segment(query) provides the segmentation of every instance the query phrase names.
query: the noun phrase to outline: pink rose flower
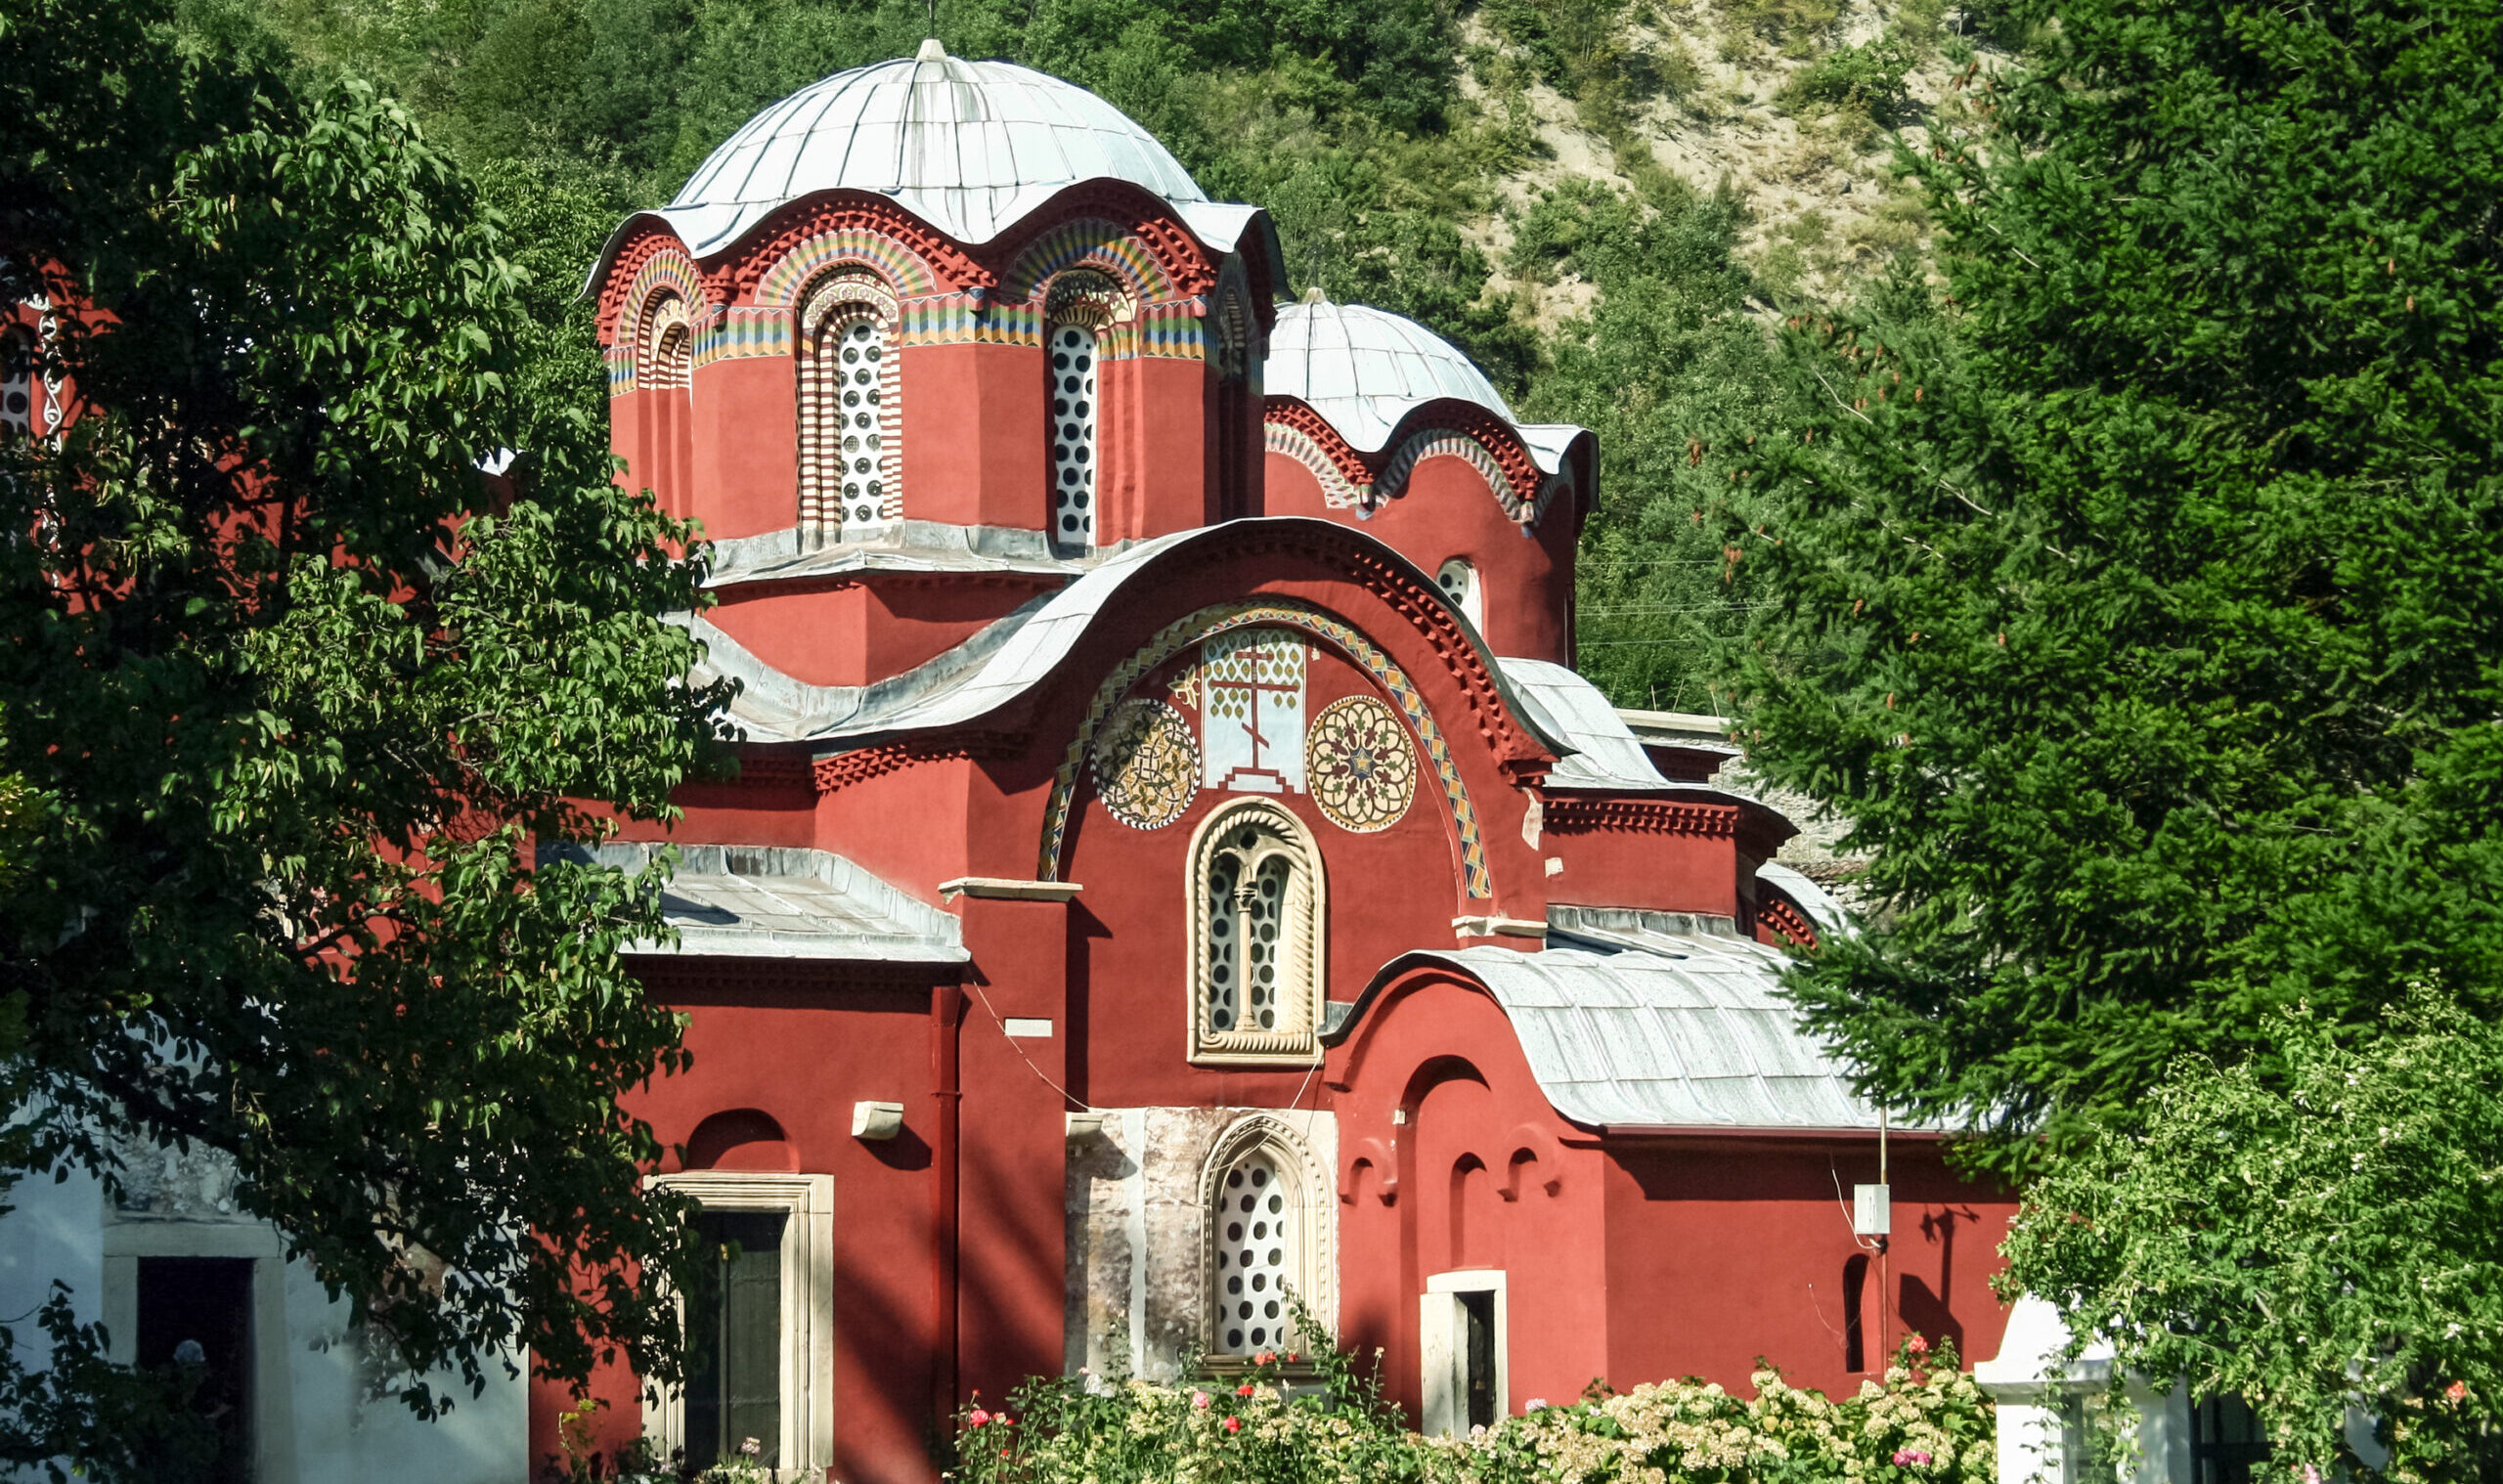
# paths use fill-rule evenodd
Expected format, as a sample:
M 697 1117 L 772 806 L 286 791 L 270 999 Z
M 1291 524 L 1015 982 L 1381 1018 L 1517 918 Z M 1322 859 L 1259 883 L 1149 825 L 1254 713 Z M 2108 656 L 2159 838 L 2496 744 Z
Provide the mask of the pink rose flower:
M 2444 1390 L 2444 1395 L 2453 1402 L 2464 1400 L 2467 1395 L 2468 1389 L 2463 1381 L 2455 1380 Z
M 991 1414 L 982 1408 L 975 1408 L 968 1417 L 968 1424 L 975 1427 L 984 1426 L 991 1420 Z
M 1240 1432 L 1242 1425 L 1242 1419 L 1238 1417 L 1227 1417 L 1223 1422 L 1224 1430 L 1230 1434 Z
M 1192 1401 L 1193 1410 L 1205 1411 L 1209 1407 L 1211 1399 L 1205 1391 L 1194 1390 Z
M 1910 1336 L 1906 1343 L 1909 1350 L 1914 1354 L 1926 1354 L 1930 1347 L 1925 1338 L 1915 1332 Z

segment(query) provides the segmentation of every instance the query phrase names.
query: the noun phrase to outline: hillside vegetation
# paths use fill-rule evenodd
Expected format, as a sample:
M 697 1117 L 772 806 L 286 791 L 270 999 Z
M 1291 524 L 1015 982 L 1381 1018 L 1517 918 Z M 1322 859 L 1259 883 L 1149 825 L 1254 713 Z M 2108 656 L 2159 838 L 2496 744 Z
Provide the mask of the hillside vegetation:
M 1092 87 L 1160 135 L 1214 196 L 1263 203 L 1278 219 L 1294 286 L 1414 315 L 1472 353 L 1528 419 L 1584 422 L 1603 438 L 1603 501 L 1584 543 L 1583 667 L 1623 704 L 1715 710 L 1706 652 L 1743 613 L 1744 586 L 1707 523 L 1695 446 L 1756 417 L 1774 394 L 1764 322 L 1776 309 L 1843 301 L 1889 273 L 1917 275 L 1928 230 L 1916 195 L 1890 177 L 1891 130 L 1915 143 L 1989 37 L 1986 26 L 1932 0 L 1498 0 L 1455 10 L 1434 0 L 942 0 L 936 30 L 957 55 L 1007 57 Z M 599 411 L 600 376 L 578 288 L 599 243 L 624 212 L 667 200 L 703 157 L 762 105 L 831 71 L 910 53 L 930 26 L 923 4 L 885 0 L 194 0 L 188 14 L 201 38 L 298 67 L 318 82 L 358 74 L 396 96 L 462 159 L 506 216 L 517 260 L 533 275 L 534 377 Z

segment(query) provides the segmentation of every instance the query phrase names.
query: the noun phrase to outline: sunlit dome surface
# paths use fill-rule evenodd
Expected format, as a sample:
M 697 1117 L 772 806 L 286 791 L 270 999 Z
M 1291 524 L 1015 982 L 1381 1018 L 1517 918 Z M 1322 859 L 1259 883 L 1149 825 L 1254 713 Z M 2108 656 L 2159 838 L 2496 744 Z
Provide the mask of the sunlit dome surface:
M 913 59 L 892 61 L 829 76 L 762 110 L 704 162 L 662 214 L 699 257 L 725 245 L 774 209 L 812 192 L 840 188 L 881 193 L 961 242 L 988 242 L 1053 195 L 1079 181 L 1110 179 L 1133 183 L 1174 204 L 1207 241 L 1229 247 L 1249 209 L 1213 206 L 1178 161 L 1147 131 L 1094 93 L 1011 63 L 951 58 L 933 40 Z
M 1319 413 L 1355 448 L 1369 453 L 1383 450 L 1406 415 L 1428 401 L 1453 399 L 1473 403 L 1512 422 L 1514 414 L 1485 376 L 1461 351 L 1412 320 L 1375 308 L 1321 301 L 1280 306 L 1270 338 L 1262 390 L 1268 394 L 1298 397 Z

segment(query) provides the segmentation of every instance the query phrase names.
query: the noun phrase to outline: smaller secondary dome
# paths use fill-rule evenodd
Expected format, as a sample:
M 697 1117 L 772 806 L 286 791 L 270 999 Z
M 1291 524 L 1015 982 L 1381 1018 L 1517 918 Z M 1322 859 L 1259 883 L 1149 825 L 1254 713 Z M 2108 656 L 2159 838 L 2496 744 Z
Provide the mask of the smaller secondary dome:
M 1370 454 L 1383 449 L 1407 414 L 1429 401 L 1449 399 L 1472 403 L 1513 423 L 1514 415 L 1488 379 L 1461 351 L 1412 320 L 1378 309 L 1311 298 L 1279 308 L 1264 368 L 1264 392 L 1299 398 L 1319 413 L 1356 449 Z
M 1130 182 L 1177 205 L 1207 202 L 1206 196 L 1170 153 L 1140 125 L 1086 89 L 1013 64 L 957 60 L 932 39 L 911 59 L 900 59 L 830 75 L 763 109 L 704 161 L 662 214 L 698 257 L 722 247 L 782 204 L 814 192 L 842 187 L 884 194 L 959 241 L 975 244 L 990 240 L 1050 196 L 1077 182 L 1107 178 Z

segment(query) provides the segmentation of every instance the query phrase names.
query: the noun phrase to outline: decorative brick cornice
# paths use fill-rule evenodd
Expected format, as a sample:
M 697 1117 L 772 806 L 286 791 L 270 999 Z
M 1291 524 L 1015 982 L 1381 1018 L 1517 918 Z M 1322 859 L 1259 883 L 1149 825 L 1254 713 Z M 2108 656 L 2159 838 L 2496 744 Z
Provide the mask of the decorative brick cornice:
M 630 289 L 652 259 L 670 251 L 685 255 L 685 245 L 672 230 L 656 220 L 637 223 L 612 257 L 600 282 L 596 306 L 596 333 L 603 344 L 617 340 L 619 318 L 627 311 Z
M 1352 488 L 1357 499 L 1368 504 L 1403 493 L 1411 469 L 1420 458 L 1437 453 L 1463 453 L 1489 477 L 1490 489 L 1510 519 L 1525 523 L 1536 521 L 1557 485 L 1546 478 L 1513 426 L 1498 415 L 1469 403 L 1447 398 L 1423 406 L 1404 419 L 1383 453 L 1369 458 L 1353 448 L 1327 419 L 1300 399 L 1281 394 L 1264 397 L 1264 424 L 1300 433 Z
M 727 249 L 716 255 L 707 274 L 707 289 L 727 302 L 747 302 L 764 274 L 801 242 L 823 234 L 847 231 L 868 232 L 891 238 L 917 255 L 947 289 L 983 292 L 997 284 L 997 277 L 953 240 L 896 204 L 878 196 L 847 190 L 812 194 L 778 209 Z
M 1176 296 L 1195 296 L 1207 293 L 1217 282 L 1217 262 L 1174 216 L 1170 204 L 1140 188 L 1118 184 L 1092 183 L 1062 193 L 1031 214 L 995 245 L 1000 262 L 1014 262 L 1034 239 L 1077 217 L 1099 217 L 1118 224 L 1146 245 L 1167 277 Z
M 1768 895 L 1759 903 L 1756 915 L 1759 938 L 1777 944 L 1784 943 L 1813 952 L 1820 943 L 1814 925 L 1785 897 Z
M 858 748 L 814 760 L 812 773 L 816 791 L 821 795 L 923 764 L 946 761 L 994 761 L 1022 755 L 1028 740 L 1020 733 L 950 733 L 925 737 L 914 737 Z
M 1395 450 L 1426 429 L 1445 429 L 1467 435 L 1479 444 L 1502 470 L 1511 493 L 1506 504 L 1516 520 L 1534 517 L 1545 477 L 1512 423 L 1475 404 L 1447 399 L 1420 408 L 1405 419 L 1388 446 Z
M 804 755 L 784 750 L 769 750 L 758 748 L 741 748 L 739 754 L 740 770 L 736 781 L 741 784 L 774 788 L 795 788 L 811 786 L 813 774 L 812 760 Z
M 1543 801 L 1542 828 L 1554 833 L 1581 833 L 1596 832 L 1646 833 L 1735 839 L 1741 810 L 1735 805 L 1717 805 L 1618 797 L 1548 797 Z
M 963 966 L 950 963 L 895 964 L 756 957 L 707 958 L 694 956 L 628 954 L 629 970 L 656 1000 L 667 1003 L 679 997 L 726 998 L 802 994 L 926 992 L 928 985 L 959 979 Z
M 1298 398 L 1274 395 L 1264 397 L 1264 423 L 1292 428 L 1309 438 L 1348 483 L 1361 489 L 1371 486 L 1375 473 L 1361 455 L 1317 412 Z

